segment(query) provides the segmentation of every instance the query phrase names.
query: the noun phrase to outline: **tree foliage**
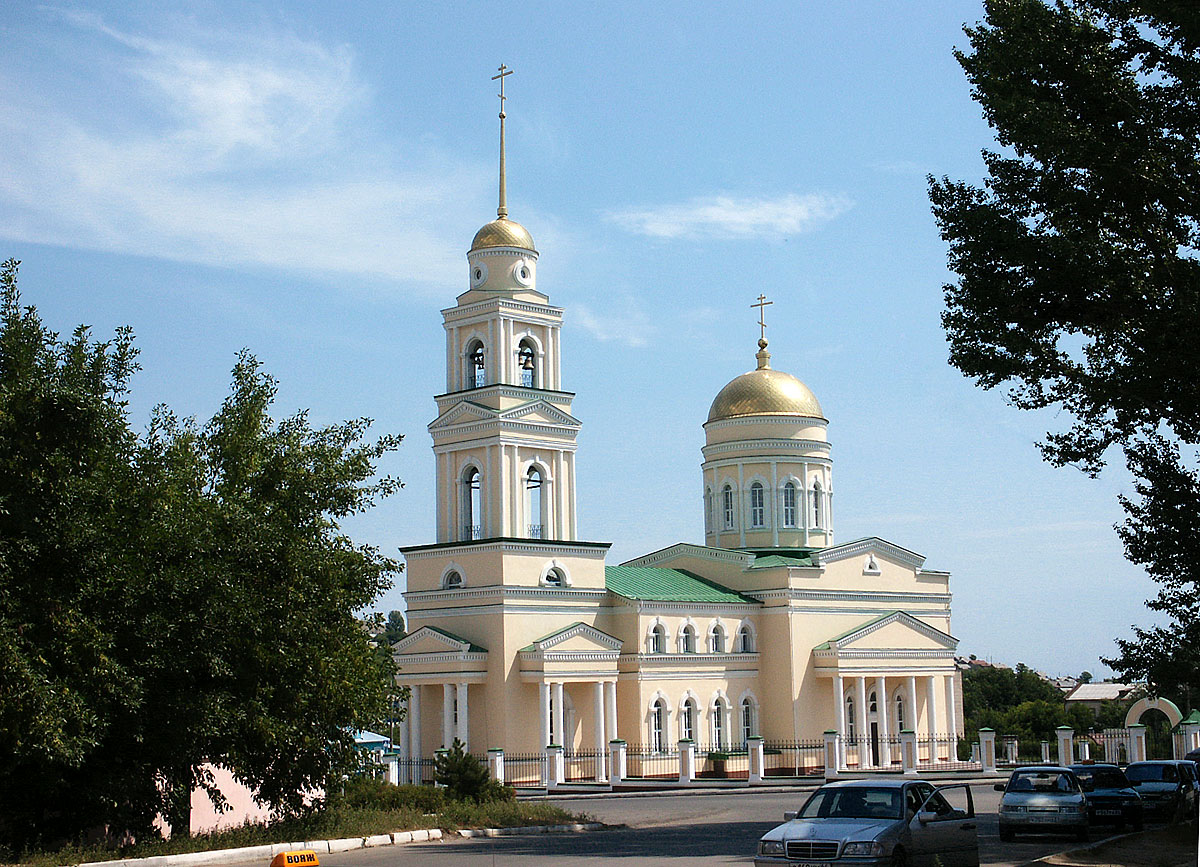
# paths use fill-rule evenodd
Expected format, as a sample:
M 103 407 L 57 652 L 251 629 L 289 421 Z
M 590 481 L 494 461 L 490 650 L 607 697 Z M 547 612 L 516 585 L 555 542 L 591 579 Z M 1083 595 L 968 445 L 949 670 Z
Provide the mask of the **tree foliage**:
M 982 187 L 959 181 L 930 179 L 930 200 L 958 282 L 946 287 L 945 325 L 952 364 L 986 388 L 1006 386 L 1011 404 L 1023 409 L 1062 408 L 1073 418 L 1068 429 L 1049 432 L 1040 446 L 1046 460 L 1097 474 L 1114 446 L 1123 450 L 1128 468 L 1141 480 L 1121 533 L 1129 558 L 1160 579 L 1172 563 L 1189 563 L 1171 589 L 1170 627 L 1136 632 L 1112 664 L 1127 677 L 1147 676 L 1160 692 L 1199 686 L 1195 634 L 1185 627 L 1199 591 L 1200 536 L 1186 532 L 1200 510 L 1196 486 L 1196 444 L 1200 442 L 1200 346 L 1192 336 L 1200 316 L 1200 11 L 1195 3 L 1160 0 L 986 0 L 984 22 L 966 29 L 972 51 L 955 53 L 1003 151 L 983 153 L 988 174 Z M 1163 640 L 1182 665 L 1144 665 Z
M 248 352 L 236 360 L 230 394 L 212 420 L 202 426 L 159 407 L 142 436 L 130 430 L 126 401 L 136 356 L 131 333 L 122 329 L 111 342 L 94 342 L 82 327 L 67 342 L 43 327 L 35 309 L 21 306 L 16 284 L 17 262 L 9 260 L 0 273 L 0 693 L 0 840 L 12 847 L 72 837 L 97 826 L 144 836 L 157 813 L 186 830 L 191 789 L 211 785 L 204 766 L 224 764 L 281 813 L 297 812 L 330 775 L 354 764 L 353 730 L 380 716 L 386 696 L 373 650 L 354 615 L 386 588 L 399 565 L 372 547 L 355 544 L 339 530 L 339 520 L 368 508 L 400 484 L 375 472 L 377 461 L 400 443 L 394 435 L 367 442 L 368 419 L 314 428 L 302 412 L 276 422 L 270 415 L 277 386 Z

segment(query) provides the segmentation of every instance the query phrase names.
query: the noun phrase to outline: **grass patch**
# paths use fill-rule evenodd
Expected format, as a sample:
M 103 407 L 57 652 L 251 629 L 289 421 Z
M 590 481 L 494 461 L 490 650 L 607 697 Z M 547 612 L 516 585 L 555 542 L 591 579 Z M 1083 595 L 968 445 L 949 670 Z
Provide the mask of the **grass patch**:
M 440 828 L 449 833 L 462 828 L 508 827 L 581 822 L 589 818 L 542 802 L 494 801 L 480 804 L 445 800 L 440 791 L 427 786 L 409 787 L 392 787 L 383 806 L 376 806 L 377 799 L 360 796 L 348 803 L 342 799 L 323 810 L 308 816 L 265 824 L 250 824 L 222 831 L 163 841 L 151 841 L 117 849 L 97 845 L 65 847 L 51 852 L 31 852 L 10 863 L 31 867 L 55 867 L 85 862 L 144 857 L 298 841 L 360 837 L 414 829 Z

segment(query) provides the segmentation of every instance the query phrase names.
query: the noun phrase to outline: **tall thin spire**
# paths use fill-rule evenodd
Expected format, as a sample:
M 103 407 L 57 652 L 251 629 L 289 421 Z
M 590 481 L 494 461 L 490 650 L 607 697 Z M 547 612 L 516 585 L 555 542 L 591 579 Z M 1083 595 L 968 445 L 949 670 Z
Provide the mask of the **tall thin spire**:
M 512 74 L 513 70 L 509 69 L 503 63 L 499 66 L 497 75 L 492 77 L 492 80 L 499 80 L 500 84 L 500 110 L 499 114 L 500 126 L 500 152 L 499 175 L 499 202 L 497 213 L 498 219 L 506 219 L 508 214 L 506 199 L 505 135 L 505 122 L 506 114 L 504 110 L 504 103 L 506 98 L 504 92 L 504 78 Z
M 769 369 L 769 365 L 770 355 L 767 351 L 768 342 L 765 337 L 765 307 L 774 303 L 767 300 L 765 295 L 761 294 L 759 295 L 756 303 L 749 306 L 759 309 L 760 340 L 758 341 L 759 351 L 756 355 L 758 369 Z

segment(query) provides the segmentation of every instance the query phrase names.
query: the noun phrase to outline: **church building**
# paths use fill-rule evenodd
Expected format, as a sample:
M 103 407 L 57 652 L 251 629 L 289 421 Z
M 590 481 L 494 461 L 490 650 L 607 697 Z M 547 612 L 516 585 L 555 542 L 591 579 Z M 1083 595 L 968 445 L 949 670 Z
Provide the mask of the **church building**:
M 603 756 L 614 739 L 642 751 L 673 751 L 680 739 L 735 752 L 753 738 L 792 743 L 818 740 L 830 729 L 841 736 L 840 764 L 877 769 L 901 761 L 891 746 L 903 729 L 956 746 L 962 718 L 948 573 L 926 569 L 924 556 L 878 537 L 836 542 L 830 425 L 815 394 L 795 376 L 772 368 L 764 333 L 750 369 L 717 390 L 707 416 L 700 477 L 703 543 L 679 542 L 618 565 L 605 562 L 610 544 L 577 537 L 576 448 L 581 422 L 572 414 L 573 386 L 588 387 L 561 364 L 564 313 L 537 284 L 538 251 L 528 230 L 507 215 L 503 99 L 501 95 L 500 200 L 496 218 L 477 231 L 467 254 L 467 290 L 442 312 L 446 339 L 444 392 L 435 396 L 437 415 L 429 426 L 436 465 L 436 542 L 405 547 L 409 635 L 394 646 L 398 683 L 412 688 L 399 750 L 411 759 L 428 758 L 458 737 L 473 753 L 537 754 L 551 744 Z M 594 776 L 605 779 L 603 757 Z

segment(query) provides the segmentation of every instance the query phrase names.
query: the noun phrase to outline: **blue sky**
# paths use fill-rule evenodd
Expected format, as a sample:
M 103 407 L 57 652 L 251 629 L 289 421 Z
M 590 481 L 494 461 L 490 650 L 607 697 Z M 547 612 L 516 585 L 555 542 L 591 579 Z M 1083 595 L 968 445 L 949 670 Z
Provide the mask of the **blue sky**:
M 1131 624 L 1153 622 L 1142 604 L 1154 585 L 1124 558 L 1111 526 L 1122 518 L 1115 496 L 1130 486 L 1119 465 L 1097 480 L 1043 465 L 1033 443 L 1065 418 L 1017 412 L 950 369 L 939 317 L 948 271 L 926 197 L 926 173 L 978 180 L 991 135 L 950 52 L 981 13 L 979 2 L 821 3 L 155 3 L 6 4 L 0 31 L 0 256 L 22 258 L 22 293 L 60 331 L 88 322 L 100 336 L 131 324 L 143 354 L 132 407 L 140 425 L 157 402 L 206 419 L 220 405 L 237 350 L 248 346 L 281 381 L 279 413 L 307 407 L 317 423 L 364 415 L 407 439 L 383 468 L 407 482 L 404 491 L 348 527 L 355 537 L 389 549 L 433 540 L 433 460 L 426 428 L 444 383 L 441 309 L 467 288 L 465 252 L 476 229 L 495 215 L 497 64 L 508 63 L 509 210 L 536 238 L 540 289 L 566 310 L 563 380 L 584 425 L 578 458 L 581 537 L 612 542 L 611 564 L 680 540 L 702 542 L 700 447 L 709 403 L 726 381 L 754 366 L 756 295 L 766 293 L 773 365 L 801 377 L 817 394 L 830 420 L 838 539 L 878 535 L 927 555 L 929 567 L 953 572 L 954 629 L 963 652 L 1058 673 L 1105 672 L 1098 659 Z M 400 586 L 378 604 L 398 608 Z

